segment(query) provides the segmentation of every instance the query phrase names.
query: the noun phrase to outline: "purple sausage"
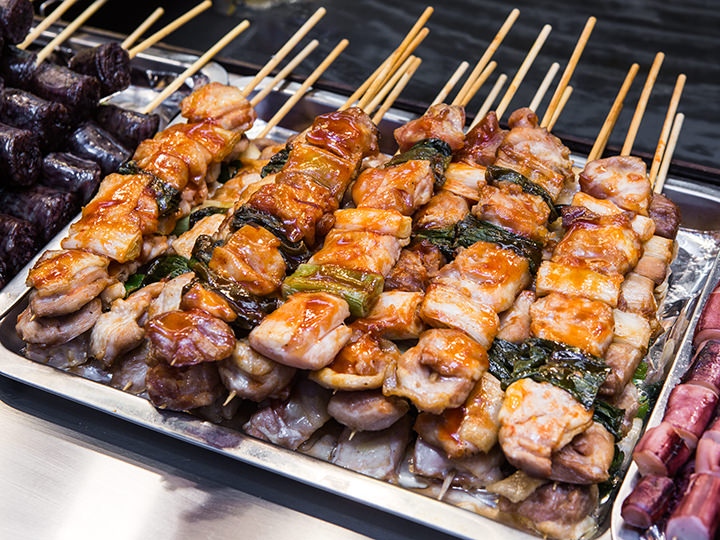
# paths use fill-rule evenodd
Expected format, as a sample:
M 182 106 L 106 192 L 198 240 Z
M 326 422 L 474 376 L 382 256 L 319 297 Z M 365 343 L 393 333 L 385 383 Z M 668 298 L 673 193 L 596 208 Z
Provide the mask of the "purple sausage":
M 99 106 L 95 113 L 95 120 L 102 128 L 109 132 L 119 140 L 125 146 L 130 149 L 134 149 L 143 141 L 151 138 L 156 134 L 159 127 L 160 117 L 155 114 L 145 114 L 121 108 L 111 104 Z
M 28 0 L 0 0 L 0 28 L 2 31 L 2 36 L 8 43 L 17 44 L 24 40 L 28 33 L 32 25 L 34 11 L 33 10 L 32 3 Z
M 0 93 L 0 120 L 5 123 L 14 127 L 31 131 L 36 137 L 42 150 L 46 150 L 58 147 L 69 133 L 71 124 L 70 116 L 65 106 L 60 103 L 51 102 L 19 89 L 8 88 Z
M 647 431 L 637 445 L 633 453 L 633 457 L 642 476 L 650 474 L 665 476 L 673 476 L 685 463 L 690 458 L 693 449 L 671 424 L 663 422 L 661 424 Z
M 75 72 L 90 76 L 98 79 L 101 86 L 101 95 L 106 96 L 126 89 L 131 83 L 130 59 L 127 51 L 116 42 L 109 42 L 96 47 L 85 48 L 71 58 L 68 67 Z
M 78 157 L 70 153 L 59 152 L 47 154 L 43 160 L 40 181 L 43 185 L 66 192 L 75 194 L 79 198 L 79 202 L 83 204 L 89 201 L 96 191 L 102 178 L 101 169 L 95 162 Z
M 685 378 L 685 382 L 704 386 L 720 394 L 720 341 L 714 340 L 705 341 L 697 353 L 693 361 L 691 368 Z
M 700 438 L 712 417 L 718 401 L 718 395 L 707 387 L 689 383 L 677 385 L 671 392 L 663 421 L 674 426 L 683 437 L 690 440 L 696 440 Z
M 34 225 L 38 233 L 38 239 L 45 243 L 67 224 L 77 212 L 79 208 L 76 196 L 71 193 L 67 193 L 43 186 L 36 186 L 27 190 L 19 191 L 0 190 L 0 207 L 5 212 L 16 217 L 29 220 Z
M 132 153 L 107 132 L 92 122 L 87 122 L 74 131 L 68 139 L 67 150 L 80 157 L 94 161 L 100 166 L 103 176 L 115 172 L 120 165 L 130 158 Z
M 715 290 L 709 296 L 696 326 L 693 341 L 693 346 L 698 347 L 705 341 L 712 339 L 720 339 L 720 289 L 716 286 Z
M 0 187 L 24 187 L 32 185 L 36 180 L 40 172 L 42 156 L 35 136 L 29 131 L 16 128 L 0 123 L 0 179 Z
M 666 529 L 666 538 L 671 539 L 675 538 L 685 540 L 712 540 L 720 524 L 720 477 L 707 474 L 695 474 L 692 479 L 688 490 L 668 521 Z
M 642 477 L 631 493 L 623 502 L 621 513 L 624 520 L 634 527 L 646 529 L 661 518 L 669 505 L 674 489 L 674 481 L 667 477 L 655 475 L 648 475 Z
M 32 258 L 35 253 L 37 245 L 36 234 L 36 229 L 30 222 L 5 214 L 0 214 L 0 259 L 4 261 L 7 266 L 8 277 L 13 275 Z

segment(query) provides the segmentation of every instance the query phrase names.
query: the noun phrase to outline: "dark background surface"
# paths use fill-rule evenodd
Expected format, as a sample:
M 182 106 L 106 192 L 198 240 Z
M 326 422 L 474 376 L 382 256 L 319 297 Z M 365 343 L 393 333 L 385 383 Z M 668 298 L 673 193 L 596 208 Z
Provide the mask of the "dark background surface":
M 401 97 L 428 104 L 462 59 L 475 63 L 511 9 L 518 6 L 522 13 L 495 56 L 500 67 L 467 108 L 470 114 L 477 110 L 498 74 L 505 71 L 511 78 L 543 25 L 548 22 L 554 28 L 510 107 L 527 105 L 551 63 L 557 60 L 563 69 L 588 16 L 595 15 L 599 20 L 571 83 L 576 89 L 554 131 L 594 139 L 630 64 L 637 61 L 641 66 L 610 144 L 621 145 L 643 82 L 657 50 L 667 54 L 636 141 L 636 151 L 653 152 L 677 75 L 683 71 L 689 77 L 679 110 L 687 115 L 675 158 L 719 169 L 717 126 L 720 122 L 720 6 L 719 0 L 599 0 L 591 3 L 565 0 L 517 0 L 508 4 L 497 0 L 445 0 L 435 3 L 436 10 L 429 22 L 430 35 L 417 51 L 424 62 Z M 299 75 L 308 73 L 343 36 L 351 43 L 322 79 L 354 87 L 363 81 L 403 37 L 427 4 L 413 0 L 370 0 L 350 2 L 305 0 L 290 3 L 286 2 L 215 0 L 215 6 L 165 40 L 169 44 L 197 50 L 206 49 L 242 18 L 249 18 L 253 25 L 221 54 L 225 57 L 262 65 L 318 6 L 324 5 L 329 11 L 309 36 L 319 38 L 321 46 L 296 70 Z M 158 27 L 198 3 L 194 0 L 112 0 L 88 22 L 93 26 L 128 33 L 158 5 L 164 5 L 166 13 Z

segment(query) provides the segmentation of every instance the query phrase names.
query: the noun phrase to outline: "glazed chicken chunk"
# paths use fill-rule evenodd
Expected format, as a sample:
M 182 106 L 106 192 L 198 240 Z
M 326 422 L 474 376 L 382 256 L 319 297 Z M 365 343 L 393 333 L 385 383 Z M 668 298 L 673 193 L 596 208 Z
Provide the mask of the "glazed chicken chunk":
M 236 87 L 213 82 L 195 91 L 181 102 L 181 114 L 190 122 L 199 122 L 207 120 L 212 120 L 225 129 L 245 131 L 251 127 L 256 117 L 255 111 L 243 96 L 241 91 Z
M 365 169 L 358 177 L 352 189 L 353 200 L 358 208 L 368 207 L 381 209 L 394 210 L 404 215 L 411 215 L 414 210 L 429 201 L 433 192 L 434 177 L 429 160 L 411 160 L 402 164 L 382 169 L 372 168 Z
M 589 428 L 592 424 L 593 411 L 588 411 L 569 393 L 549 383 L 538 383 L 530 379 L 522 379 L 513 383 L 507 388 L 499 416 L 500 423 L 499 442 L 509 462 L 533 476 L 548 477 L 552 474 L 552 455 L 572 441 L 576 436 Z
M 461 406 L 488 366 L 488 359 L 484 348 L 463 333 L 448 329 L 432 329 L 422 334 L 416 346 L 403 353 L 398 362 L 387 369 L 383 386 L 383 393 L 388 396 L 392 395 L 409 398 L 418 409 L 435 414 L 439 414 L 446 409 Z
M 438 138 L 448 143 L 454 152 L 463 147 L 465 137 L 463 131 L 465 120 L 464 109 L 460 106 L 444 104 L 432 105 L 424 115 L 396 129 L 394 134 L 402 153 L 420 141 L 430 138 Z
M 348 303 L 338 297 L 327 293 L 318 292 L 293 294 L 280 308 L 266 317 L 249 335 L 250 344 L 256 351 L 282 364 L 303 369 L 319 369 L 330 363 L 350 338 L 352 331 L 342 323 L 350 315 Z
M 595 160 L 587 164 L 579 177 L 580 186 L 582 191 L 599 199 L 610 200 L 623 210 L 632 211 L 647 216 L 652 194 L 652 187 L 647 175 L 645 162 L 641 158 L 632 156 L 615 156 L 607 158 Z
M 478 203 L 472 210 L 473 215 L 480 219 L 510 230 L 520 235 L 540 242 L 544 242 L 548 234 L 546 226 L 550 211 L 547 204 L 539 197 L 531 194 L 525 193 L 519 185 L 507 182 L 503 182 L 498 186 L 485 185 L 480 188 L 480 197 Z

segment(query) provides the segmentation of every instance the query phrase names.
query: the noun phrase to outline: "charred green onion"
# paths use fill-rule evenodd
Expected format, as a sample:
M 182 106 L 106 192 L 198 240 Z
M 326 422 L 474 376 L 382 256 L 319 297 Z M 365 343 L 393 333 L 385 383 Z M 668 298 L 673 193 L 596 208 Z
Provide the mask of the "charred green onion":
M 191 271 L 189 260 L 179 255 L 164 255 L 154 259 L 145 265 L 144 269 L 130 276 L 125 283 L 126 297 L 137 290 L 150 284 L 166 279 L 170 280 L 180 275 Z
M 455 244 L 456 228 L 454 224 L 447 227 L 435 229 L 422 229 L 415 232 L 415 237 L 426 239 L 431 243 L 437 247 L 448 260 L 452 260 L 454 258 L 455 250 Z
M 218 174 L 217 182 L 223 184 L 237 175 L 237 174 L 243 167 L 243 162 L 239 160 L 235 160 L 227 163 L 222 163 L 219 175 Z
M 293 294 L 303 292 L 327 292 L 343 298 L 348 304 L 352 315 L 358 317 L 366 316 L 383 290 L 384 280 L 381 275 L 348 269 L 333 265 L 301 264 L 293 274 L 284 280 L 282 287 L 282 293 L 285 298 Z
M 548 220 L 552 224 L 560 215 L 549 192 L 540 185 L 530 180 L 526 177 L 510 169 L 492 166 L 488 166 L 486 172 L 486 180 L 495 186 L 501 182 L 509 182 L 519 185 L 524 192 L 541 198 L 546 204 L 550 210 L 550 214 Z
M 281 220 L 272 215 L 247 205 L 244 205 L 233 214 L 231 225 L 231 229 L 234 231 L 239 229 L 243 226 L 249 224 L 262 227 L 269 231 L 281 242 L 280 251 L 288 268 L 288 272 L 294 271 L 297 266 L 305 261 L 310 257 L 310 253 L 303 241 L 294 242 L 289 240 L 285 227 Z
M 593 419 L 602 425 L 618 440 L 622 438 L 621 430 L 625 412 L 625 410 L 620 408 L 615 407 L 602 400 L 595 400 Z
M 268 164 L 264 166 L 260 173 L 262 178 L 270 174 L 274 174 L 280 171 L 285 165 L 289 158 L 290 148 L 287 146 L 272 156 Z
M 148 187 L 154 194 L 160 216 L 163 217 L 175 214 L 178 210 L 181 199 L 181 192 L 176 188 L 154 176 Z
M 227 213 L 228 209 L 227 207 L 217 206 L 207 206 L 198 209 L 194 211 L 189 215 L 188 226 L 188 230 L 193 228 L 197 222 L 206 217 L 211 215 L 218 214 L 223 214 Z
M 388 168 L 400 165 L 412 160 L 426 160 L 430 162 L 430 166 L 435 179 L 435 189 L 439 189 L 445 182 L 444 172 L 452 160 L 452 151 L 450 146 L 446 142 L 436 138 L 429 138 L 420 141 L 412 146 L 410 149 L 394 157 L 383 166 L 383 168 Z
M 479 241 L 491 242 L 512 250 L 519 255 L 528 259 L 531 272 L 536 272 L 542 259 L 542 244 L 485 221 L 480 220 L 470 214 L 456 225 L 456 232 L 455 247 L 469 247 Z

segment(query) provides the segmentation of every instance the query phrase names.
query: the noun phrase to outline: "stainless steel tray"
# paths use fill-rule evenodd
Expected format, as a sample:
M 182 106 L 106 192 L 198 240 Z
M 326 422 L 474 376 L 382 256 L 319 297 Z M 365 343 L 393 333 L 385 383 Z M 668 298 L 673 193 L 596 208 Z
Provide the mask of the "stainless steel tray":
M 22 345 L 14 330 L 16 317 L 26 304 L 24 279 L 31 262 L 0 294 L 0 374 L 115 416 L 281 475 L 456 536 L 475 539 L 538 538 L 533 535 L 421 494 L 347 470 L 335 465 L 255 439 L 237 431 L 210 423 L 188 415 L 157 410 L 147 400 L 104 385 L 24 358 L 20 353 Z M 695 226 L 699 214 L 712 215 L 709 211 L 720 204 L 720 190 L 677 179 L 670 178 L 665 191 L 685 210 L 685 225 Z M 294 108 L 272 135 L 279 138 L 304 128 L 316 115 L 334 109 L 344 101 L 344 96 L 320 91 L 311 94 Z M 678 321 L 663 354 L 673 355 L 679 347 L 682 352 L 687 348 L 688 320 L 695 320 L 697 303 L 689 302 L 679 308 Z M 290 84 L 277 89 L 266 98 L 258 109 L 259 126 L 274 113 L 287 96 L 298 85 Z M 392 130 L 413 116 L 402 111 L 391 110 L 381 125 L 386 141 L 391 141 Z M 608 514 L 595 537 L 610 538 L 610 518 Z M 175 71 L 192 58 L 180 59 L 174 58 L 166 64 Z M 165 53 L 149 51 L 148 59 L 163 65 Z M 56 248 L 65 231 L 61 231 L 45 248 Z M 241 86 L 249 79 L 230 75 L 229 82 Z M 695 234 L 683 230 L 680 235 L 681 250 L 685 240 Z M 720 228 L 720 217 L 716 223 L 702 223 L 705 227 Z M 705 279 L 698 274 L 697 290 L 702 288 Z M 708 234 L 709 244 L 717 248 L 715 237 Z M 83 37 L 88 45 L 93 43 L 91 37 Z M 579 165 L 583 158 L 575 158 Z M 261 127 L 255 127 L 249 136 Z

